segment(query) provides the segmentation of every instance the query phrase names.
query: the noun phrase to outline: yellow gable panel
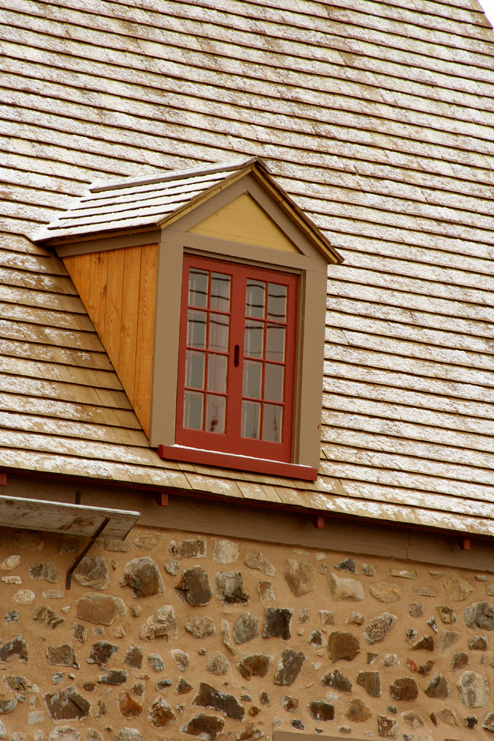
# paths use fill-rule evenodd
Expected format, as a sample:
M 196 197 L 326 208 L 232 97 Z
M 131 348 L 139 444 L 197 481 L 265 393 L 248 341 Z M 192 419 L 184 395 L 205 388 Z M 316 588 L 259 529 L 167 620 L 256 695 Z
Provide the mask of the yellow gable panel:
M 194 233 L 215 238 L 226 239 L 268 248 L 298 253 L 299 251 L 275 223 L 263 210 L 249 194 L 243 194 L 226 206 L 220 209 L 189 231 Z

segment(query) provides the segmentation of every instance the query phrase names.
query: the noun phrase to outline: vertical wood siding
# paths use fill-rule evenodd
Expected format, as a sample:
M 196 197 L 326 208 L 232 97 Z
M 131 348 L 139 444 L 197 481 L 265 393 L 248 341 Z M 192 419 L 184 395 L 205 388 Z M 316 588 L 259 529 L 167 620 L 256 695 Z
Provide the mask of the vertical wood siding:
M 151 400 L 156 293 L 157 258 L 157 245 L 148 245 L 66 257 L 64 262 L 84 303 L 105 348 L 144 430 L 149 435 Z

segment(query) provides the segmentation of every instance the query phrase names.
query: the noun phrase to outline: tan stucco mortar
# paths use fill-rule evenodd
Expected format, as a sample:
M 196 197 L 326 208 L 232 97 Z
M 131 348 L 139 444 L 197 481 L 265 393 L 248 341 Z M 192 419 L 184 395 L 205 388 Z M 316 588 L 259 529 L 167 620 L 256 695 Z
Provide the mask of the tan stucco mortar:
M 69 592 L 65 588 L 65 575 L 78 551 L 66 552 L 68 541 L 62 536 L 0 530 L 0 652 L 15 637 L 21 634 L 28 652 L 27 663 L 20 658 L 0 662 L 0 708 L 9 709 L 17 697 L 16 709 L 0 715 L 0 737 L 10 739 L 99 739 L 114 739 L 124 727 L 137 729 L 144 738 L 187 738 L 181 729 L 200 713 L 224 720 L 223 735 L 240 738 L 272 738 L 274 729 L 316 731 L 339 737 L 367 738 L 385 734 L 390 738 L 437 739 L 490 738 L 490 731 L 481 727 L 494 706 L 492 681 L 493 637 L 488 629 L 466 627 L 463 610 L 476 602 L 493 602 L 494 576 L 476 572 L 375 557 L 356 557 L 354 574 L 351 553 L 324 551 L 237 539 L 218 545 L 225 538 L 140 527 L 133 530 L 125 546 L 103 540 L 94 546 L 89 556 L 107 561 L 109 584 L 101 567 L 95 582 L 102 590 L 74 582 Z M 69 687 L 92 704 L 86 719 L 52 721 L 45 697 Z M 135 559 L 152 559 L 160 574 L 150 588 L 164 590 L 150 596 L 133 597 L 126 565 Z M 242 722 L 228 717 L 218 709 L 197 706 L 201 682 L 234 697 L 245 713 Z M 212 593 L 208 604 L 194 606 L 181 598 L 185 573 L 197 567 Z M 264 637 L 265 608 L 292 609 L 291 638 Z M 166 604 L 176 621 L 166 636 L 146 641 L 141 631 Z M 265 677 L 243 678 L 236 665 L 243 657 L 259 654 L 273 657 Z M 291 685 L 275 684 L 283 675 L 278 663 L 287 649 L 305 656 L 300 672 Z M 95 595 L 118 598 L 107 602 L 117 606 L 108 626 L 88 621 Z M 97 641 L 107 641 L 119 648 L 103 667 L 87 661 Z M 46 656 L 65 644 L 71 644 L 79 667 L 50 664 Z M 240 635 L 237 620 L 248 612 L 247 628 L 258 620 L 258 636 L 240 645 L 234 639 Z M 337 670 L 353 684 L 350 693 L 320 683 L 323 677 Z M 370 643 L 366 637 L 379 635 L 380 626 L 370 621 L 385 613 L 396 618 L 382 642 Z M 314 720 L 309 711 L 309 703 L 317 701 L 334 707 L 334 720 Z M 217 595 L 216 575 L 222 571 L 230 575 L 219 580 L 221 589 L 242 584 L 229 598 L 240 602 L 222 602 Z M 344 650 L 350 642 L 360 650 L 353 660 L 329 658 L 328 639 L 332 650 Z M 368 696 L 366 676 L 361 672 L 378 672 L 382 691 L 379 697 Z M 469 670 L 475 672 L 473 689 L 463 702 L 457 683 Z M 358 699 L 369 719 L 359 722 L 346 717 L 350 701 Z M 143 650 L 142 668 L 134 668 L 124 661 L 130 645 Z M 112 670 L 129 673 L 120 686 L 97 681 Z M 196 621 L 196 629 L 216 632 L 198 639 L 184 628 L 191 618 L 207 618 L 211 621 Z M 440 606 L 454 609 L 456 622 L 443 623 L 438 610 Z M 468 655 L 468 665 L 453 671 L 452 660 L 460 651 Z M 443 699 L 424 693 L 436 676 L 443 695 Z M 147 660 L 150 654 L 160 654 L 165 668 L 157 672 Z M 5 678 L 20 675 L 25 688 L 11 689 Z M 164 698 L 172 712 L 157 714 L 155 699 Z M 154 719 L 171 717 L 171 725 L 156 726 L 148 715 L 155 708 Z M 118 704 L 127 691 L 126 712 L 133 717 L 123 717 Z M 408 697 L 416 682 L 417 699 L 395 699 L 391 694 Z M 188 669 L 179 666 L 184 651 L 190 656 Z M 478 636 L 486 638 L 487 648 L 480 639 L 475 649 L 470 642 Z M 157 690 L 157 682 L 170 679 L 170 686 Z M 413 727 L 420 719 L 402 713 L 416 712 L 425 725 Z M 225 674 L 215 674 L 207 668 L 214 656 L 213 668 Z M 63 672 L 61 682 L 55 685 L 52 676 Z M 442 610 L 443 618 L 451 619 L 449 610 Z M 474 731 L 465 726 L 477 719 Z

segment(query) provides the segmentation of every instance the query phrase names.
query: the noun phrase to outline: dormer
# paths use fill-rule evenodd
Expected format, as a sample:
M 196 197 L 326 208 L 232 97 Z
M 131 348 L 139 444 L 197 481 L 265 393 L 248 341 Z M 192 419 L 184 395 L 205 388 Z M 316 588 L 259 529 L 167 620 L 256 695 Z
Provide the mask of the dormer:
M 311 480 L 316 479 L 320 453 L 320 431 L 327 266 L 342 261 L 338 253 L 271 176 L 266 165 L 256 158 L 237 163 L 170 172 L 162 176 L 90 187 L 88 194 L 40 235 L 36 241 L 54 248 L 65 264 L 150 443 L 163 458 Z

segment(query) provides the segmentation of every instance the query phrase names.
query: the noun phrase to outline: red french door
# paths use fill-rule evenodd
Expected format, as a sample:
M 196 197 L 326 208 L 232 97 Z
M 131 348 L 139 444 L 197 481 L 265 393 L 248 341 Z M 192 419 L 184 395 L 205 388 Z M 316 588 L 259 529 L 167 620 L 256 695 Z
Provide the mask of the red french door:
M 297 277 L 289 274 L 186 255 L 184 263 L 178 380 L 177 428 L 176 443 L 191 447 L 289 462 L 291 458 L 297 300 Z

